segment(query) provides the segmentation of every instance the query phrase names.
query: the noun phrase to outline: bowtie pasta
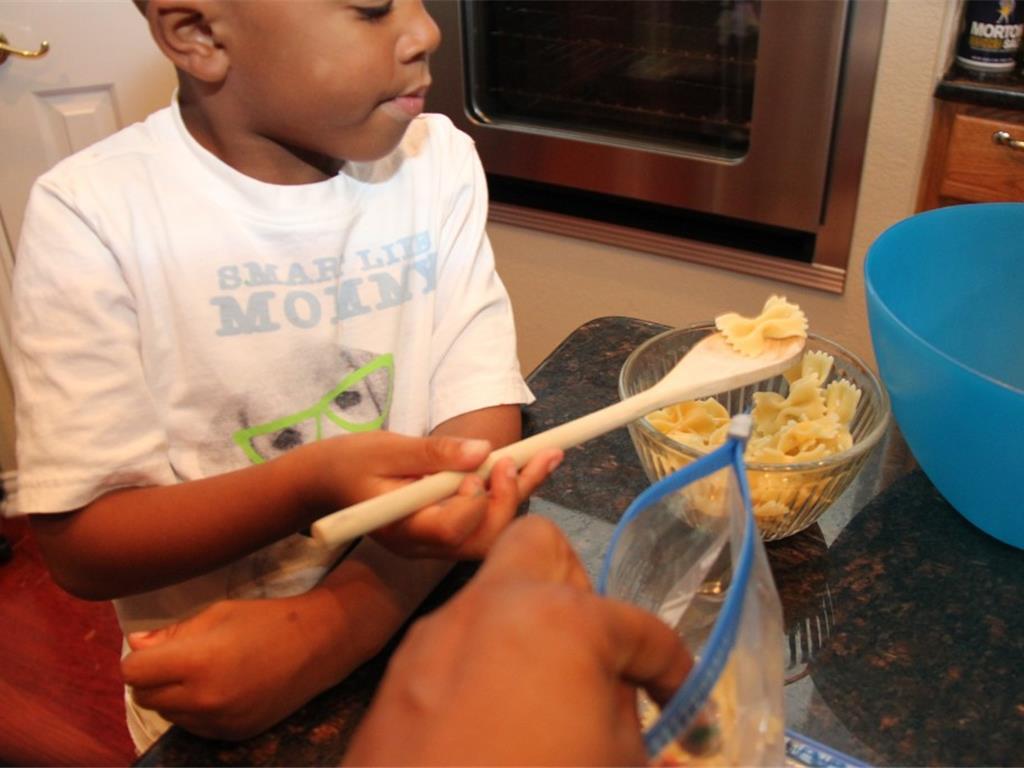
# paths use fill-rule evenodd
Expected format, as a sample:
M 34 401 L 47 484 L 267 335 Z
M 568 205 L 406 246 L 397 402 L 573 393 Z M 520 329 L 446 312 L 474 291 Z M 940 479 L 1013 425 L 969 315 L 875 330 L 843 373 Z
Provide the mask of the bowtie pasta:
M 792 464 L 815 461 L 850 448 L 853 444 L 850 426 L 861 397 L 861 390 L 847 379 L 828 380 L 834 361 L 832 355 L 819 351 L 808 351 L 798 364 L 784 374 L 786 394 L 767 391 L 754 393 L 752 413 L 753 429 L 745 451 L 747 463 Z M 702 452 L 710 451 L 725 442 L 730 417 L 726 408 L 713 397 L 703 400 L 682 402 L 649 414 L 646 419 L 657 429 L 671 439 Z M 761 472 L 751 472 L 750 485 L 754 512 L 761 527 L 768 530 L 821 491 L 819 481 L 803 482 L 798 472 L 776 476 Z M 708 510 L 718 508 L 717 501 L 723 491 L 712 482 L 701 482 L 688 489 L 694 508 Z
M 806 339 L 808 324 L 806 317 L 801 309 L 781 296 L 771 295 L 766 302 L 760 314 L 752 319 L 732 312 L 720 315 L 714 319 L 717 328 L 736 351 L 749 356 L 756 356 L 763 352 L 766 340 L 786 338 L 798 336 Z

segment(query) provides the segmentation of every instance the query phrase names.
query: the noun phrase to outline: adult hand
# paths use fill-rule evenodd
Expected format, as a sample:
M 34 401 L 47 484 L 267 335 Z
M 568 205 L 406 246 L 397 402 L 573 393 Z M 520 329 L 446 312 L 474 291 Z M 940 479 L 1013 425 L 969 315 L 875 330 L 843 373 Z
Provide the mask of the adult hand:
M 656 702 L 665 702 L 689 672 L 693 662 L 675 633 L 656 617 L 633 606 L 594 595 L 581 565 L 557 527 L 542 518 L 528 517 L 514 522 L 497 542 L 475 578 L 445 606 L 415 624 L 393 658 L 378 693 L 345 758 L 346 764 L 545 765 L 641 765 L 647 762 L 635 707 L 636 687 L 644 688 Z

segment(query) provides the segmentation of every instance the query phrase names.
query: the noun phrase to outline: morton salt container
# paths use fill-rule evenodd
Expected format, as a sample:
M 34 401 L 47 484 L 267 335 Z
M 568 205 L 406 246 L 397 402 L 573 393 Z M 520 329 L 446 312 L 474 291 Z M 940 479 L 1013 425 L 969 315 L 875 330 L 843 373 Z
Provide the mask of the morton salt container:
M 966 0 L 963 13 L 963 26 L 957 46 L 956 63 L 970 75 L 983 78 L 1008 76 L 1013 72 L 1024 29 L 1024 8 L 1015 0 Z

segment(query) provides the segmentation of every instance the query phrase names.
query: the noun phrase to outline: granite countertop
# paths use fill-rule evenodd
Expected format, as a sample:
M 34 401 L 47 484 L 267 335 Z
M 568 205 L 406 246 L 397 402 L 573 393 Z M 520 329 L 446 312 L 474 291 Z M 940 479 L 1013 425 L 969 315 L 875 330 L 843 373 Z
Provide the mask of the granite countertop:
M 974 528 L 947 503 L 916 465 L 896 429 L 891 429 L 855 482 L 815 525 L 799 534 L 766 546 L 783 605 L 787 684 L 785 690 L 787 727 L 860 760 L 875 765 L 1015 765 L 1024 757 L 1024 677 L 1019 673 L 1024 642 L 1024 552 L 1003 544 Z M 174 727 L 139 760 L 140 765 L 337 765 L 386 665 L 388 650 L 268 732 L 242 743 L 209 742 Z M 531 513 L 547 515 L 563 527 L 593 573 L 615 521 L 647 482 L 624 427 L 567 452 L 566 461 L 531 501 Z M 665 327 L 631 318 L 611 317 L 593 320 L 572 333 L 528 378 L 538 401 L 524 410 L 524 429 L 529 435 L 616 401 L 618 371 L 630 350 Z M 470 578 L 475 568 L 460 564 L 431 597 L 424 610 L 440 604 Z

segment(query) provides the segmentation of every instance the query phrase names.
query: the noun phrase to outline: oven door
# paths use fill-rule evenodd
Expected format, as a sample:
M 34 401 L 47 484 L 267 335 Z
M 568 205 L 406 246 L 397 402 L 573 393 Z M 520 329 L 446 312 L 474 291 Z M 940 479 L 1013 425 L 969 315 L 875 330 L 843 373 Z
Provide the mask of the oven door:
M 490 0 L 486 2 L 427 0 L 427 8 L 442 30 L 444 42 L 431 61 L 438 85 L 431 91 L 428 109 L 444 113 L 474 138 L 487 173 L 628 198 L 808 232 L 814 231 L 822 221 L 848 2 L 795 0 L 688 2 L 584 0 Z

